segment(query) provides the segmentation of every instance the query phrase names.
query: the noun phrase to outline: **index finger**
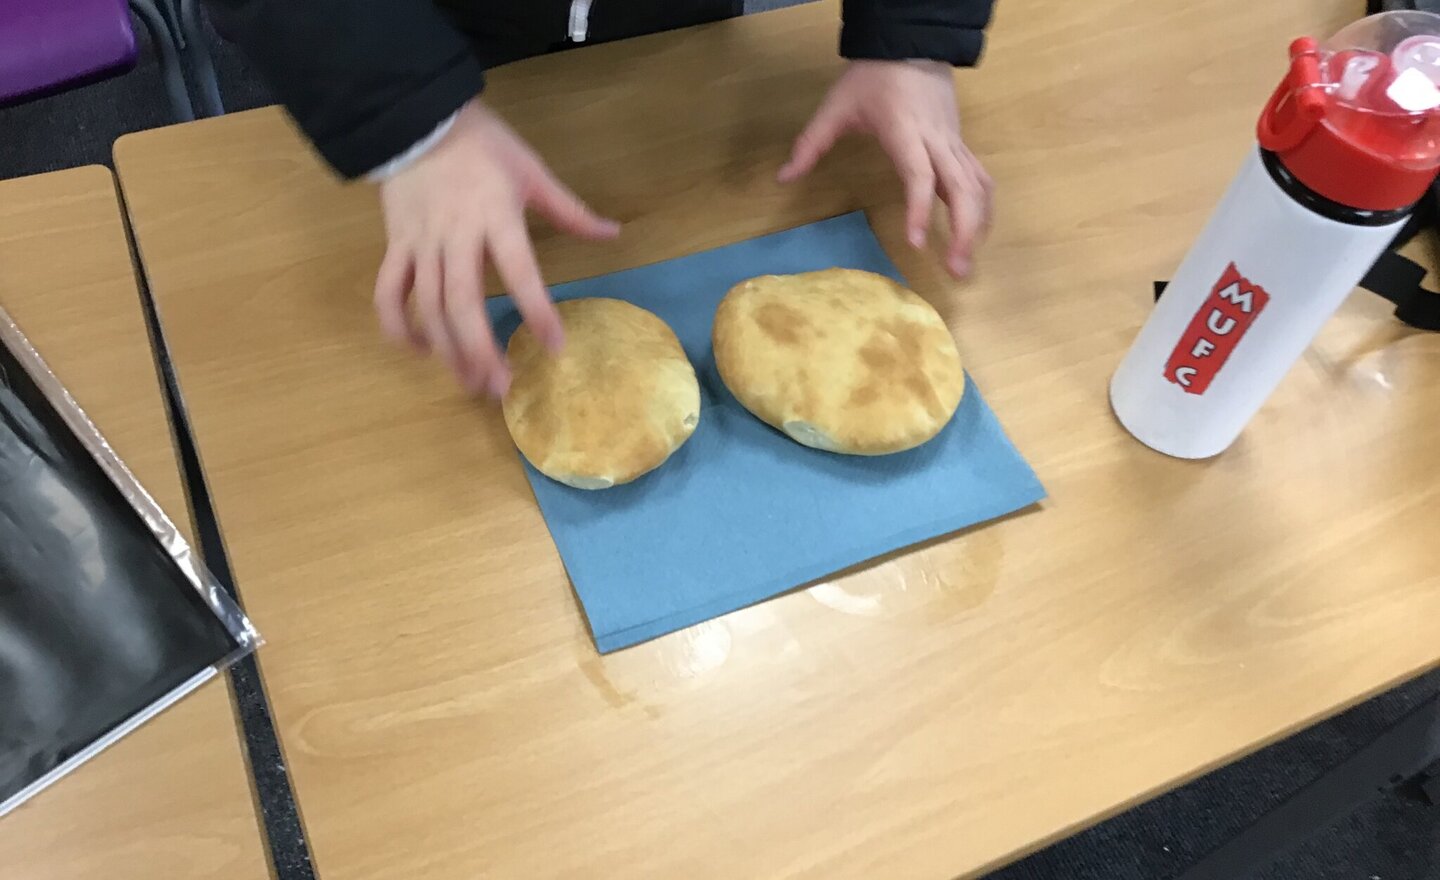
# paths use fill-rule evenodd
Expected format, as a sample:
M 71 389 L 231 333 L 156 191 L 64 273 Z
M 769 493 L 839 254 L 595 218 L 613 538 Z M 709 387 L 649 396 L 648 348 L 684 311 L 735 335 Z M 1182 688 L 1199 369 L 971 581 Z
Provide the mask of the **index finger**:
M 979 204 L 980 214 L 979 237 L 984 239 L 993 224 L 995 185 L 994 181 L 977 156 L 962 142 L 958 145 L 956 153 L 964 166 L 968 168 L 980 187 Z
M 948 207 L 950 231 L 950 240 L 946 255 L 947 268 L 957 279 L 969 273 L 971 263 L 972 249 L 984 222 L 980 182 L 974 176 L 970 168 L 962 164 L 957 156 L 947 150 L 932 148 L 931 154 L 936 168 L 942 198 Z
M 444 303 L 447 323 L 459 349 L 459 364 L 458 377 L 469 392 L 487 390 L 494 397 L 502 397 L 509 384 L 508 367 L 495 342 L 484 303 L 480 248 L 466 244 L 452 243 L 445 255 L 446 293 Z
M 386 336 L 396 343 L 407 343 L 417 349 L 424 349 L 427 345 L 424 335 L 412 323 L 407 312 L 407 304 L 415 279 L 415 257 L 408 247 L 404 247 L 392 242 L 387 249 L 376 279 L 373 302 L 382 330 Z
M 534 252 L 521 216 L 492 233 L 488 247 L 498 272 L 515 302 L 523 319 L 537 339 L 550 351 L 558 351 L 563 345 L 563 326 L 559 315 L 542 280 Z
M 923 140 L 918 132 L 908 128 L 893 130 L 887 130 L 877 133 L 882 146 L 890 157 L 902 181 L 905 192 L 907 238 L 913 247 L 919 248 L 924 246 L 936 184 L 934 169 Z

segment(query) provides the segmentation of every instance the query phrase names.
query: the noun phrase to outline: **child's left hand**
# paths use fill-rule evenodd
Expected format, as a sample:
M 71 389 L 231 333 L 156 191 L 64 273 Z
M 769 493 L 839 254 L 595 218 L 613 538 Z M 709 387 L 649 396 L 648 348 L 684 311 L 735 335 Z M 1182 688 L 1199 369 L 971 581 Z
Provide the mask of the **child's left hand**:
M 949 209 L 950 241 L 946 253 L 946 267 L 958 278 L 970 271 L 974 245 L 988 227 L 991 215 L 993 182 L 961 138 L 951 67 L 942 63 L 922 60 L 894 61 L 852 60 L 796 141 L 789 161 L 779 170 L 778 179 L 786 183 L 807 174 L 843 133 L 854 130 L 874 135 L 893 161 L 905 187 L 907 236 L 913 247 L 924 247 L 933 199 L 937 191 Z

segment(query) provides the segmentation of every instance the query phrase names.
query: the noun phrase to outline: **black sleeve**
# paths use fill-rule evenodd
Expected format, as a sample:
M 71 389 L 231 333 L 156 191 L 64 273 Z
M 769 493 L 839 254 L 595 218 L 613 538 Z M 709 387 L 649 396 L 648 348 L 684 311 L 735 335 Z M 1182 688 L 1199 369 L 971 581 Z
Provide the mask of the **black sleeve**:
M 886 60 L 917 59 L 937 60 L 960 66 L 971 66 L 977 63 L 983 49 L 984 29 L 990 21 L 994 0 L 844 0 L 840 52 L 845 58 Z
M 362 175 L 404 152 L 484 88 L 483 71 L 465 39 L 428 0 L 206 0 L 218 33 L 238 44 L 325 159 L 346 178 Z

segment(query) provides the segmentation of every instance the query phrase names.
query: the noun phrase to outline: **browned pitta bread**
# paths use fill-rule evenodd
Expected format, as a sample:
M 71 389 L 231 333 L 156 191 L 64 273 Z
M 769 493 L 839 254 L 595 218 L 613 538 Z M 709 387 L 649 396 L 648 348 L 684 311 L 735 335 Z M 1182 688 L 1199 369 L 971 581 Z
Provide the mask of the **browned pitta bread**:
M 558 356 L 546 352 L 525 325 L 512 335 L 507 350 L 514 378 L 502 405 L 505 422 L 518 448 L 530 463 L 548 477 L 580 489 L 599 489 L 627 483 L 659 466 L 690 437 L 699 421 L 700 399 L 697 377 L 674 333 L 660 318 L 641 308 L 619 300 L 595 298 L 557 303 L 566 330 L 566 346 Z
M 833 269 L 787 276 L 760 276 L 731 288 L 717 310 L 712 339 L 717 368 L 727 387 L 750 412 L 802 444 L 829 451 L 865 455 L 887 454 L 913 448 L 935 436 L 951 419 L 966 387 L 961 362 L 951 334 L 938 313 L 924 299 L 885 276 L 857 270 Z

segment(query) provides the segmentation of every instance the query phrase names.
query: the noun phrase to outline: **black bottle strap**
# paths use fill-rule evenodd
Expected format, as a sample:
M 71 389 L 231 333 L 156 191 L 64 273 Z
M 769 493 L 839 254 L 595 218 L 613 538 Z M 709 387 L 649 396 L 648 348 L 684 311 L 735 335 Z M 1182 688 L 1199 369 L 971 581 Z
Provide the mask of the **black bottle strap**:
M 1421 286 L 1427 271 L 1422 266 L 1394 251 L 1385 251 L 1362 281 L 1360 286 L 1388 300 L 1396 306 L 1395 317 L 1407 325 L 1427 331 L 1440 332 L 1440 294 Z
M 1394 304 L 1396 318 L 1409 326 L 1440 333 L 1440 294 L 1422 287 L 1426 272 L 1425 268 L 1398 253 L 1399 249 L 1416 237 L 1424 230 L 1435 228 L 1437 216 L 1436 192 L 1432 189 L 1410 220 L 1399 232 L 1395 239 L 1362 280 L 1360 286 L 1384 298 Z

